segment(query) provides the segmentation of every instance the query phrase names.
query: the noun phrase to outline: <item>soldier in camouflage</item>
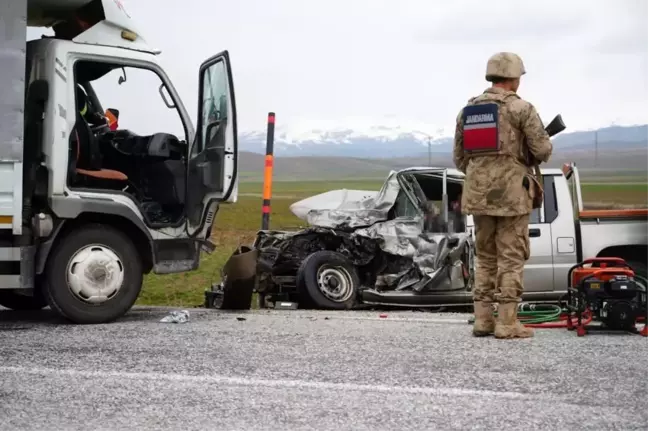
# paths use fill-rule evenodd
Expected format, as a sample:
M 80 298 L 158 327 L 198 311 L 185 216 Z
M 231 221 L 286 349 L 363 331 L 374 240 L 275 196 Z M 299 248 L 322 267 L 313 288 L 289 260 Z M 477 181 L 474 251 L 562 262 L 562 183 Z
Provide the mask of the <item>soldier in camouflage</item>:
M 533 336 L 533 331 L 521 324 L 517 317 L 517 307 L 523 291 L 523 268 L 530 255 L 528 227 L 534 196 L 543 191 L 534 174 L 532 165 L 550 160 L 552 145 L 534 106 L 517 95 L 520 79 L 526 72 L 521 58 L 513 53 L 502 52 L 494 55 L 488 60 L 485 79 L 493 84 L 477 97 L 471 98 L 457 116 L 453 156 L 456 167 L 466 174 L 461 203 L 462 213 L 473 215 L 476 231 L 476 276 L 473 296 L 475 315 L 473 334 L 479 336 L 494 334 L 498 338 L 525 338 Z M 497 321 L 494 320 L 493 302 L 499 303 Z

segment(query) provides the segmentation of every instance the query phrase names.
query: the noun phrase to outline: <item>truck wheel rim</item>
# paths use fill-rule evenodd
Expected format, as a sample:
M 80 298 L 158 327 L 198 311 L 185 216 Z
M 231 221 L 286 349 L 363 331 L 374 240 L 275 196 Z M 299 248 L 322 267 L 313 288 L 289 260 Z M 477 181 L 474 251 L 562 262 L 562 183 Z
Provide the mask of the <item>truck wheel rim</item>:
M 348 271 L 341 267 L 333 267 L 329 265 L 323 265 L 318 269 L 317 276 L 317 280 L 318 286 L 323 295 L 334 302 L 345 302 L 349 300 L 353 293 L 353 283 L 350 275 Z
M 85 247 L 78 251 L 69 261 L 66 272 L 68 285 L 72 293 L 81 301 L 92 304 L 99 304 L 109 300 L 115 296 L 123 286 L 124 276 L 124 267 L 121 261 L 114 251 L 103 245 L 93 244 Z

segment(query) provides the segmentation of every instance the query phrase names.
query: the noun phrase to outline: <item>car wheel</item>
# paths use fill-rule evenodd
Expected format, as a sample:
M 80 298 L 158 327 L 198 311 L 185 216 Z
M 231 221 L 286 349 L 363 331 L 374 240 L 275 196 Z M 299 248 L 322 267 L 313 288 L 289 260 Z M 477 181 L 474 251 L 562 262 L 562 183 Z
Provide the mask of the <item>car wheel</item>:
M 355 266 L 345 257 L 337 252 L 327 251 L 318 251 L 308 256 L 302 263 L 297 272 L 297 286 L 302 300 L 306 299 L 315 308 L 337 310 L 350 309 L 355 303 L 360 281 Z
M 109 226 L 94 224 L 85 226 L 66 235 L 57 245 L 50 255 L 46 268 L 46 285 L 44 291 L 50 307 L 59 314 L 75 323 L 86 324 L 107 323 L 124 315 L 133 305 L 142 289 L 143 273 L 141 258 L 134 244 L 124 233 Z
M 39 291 L 35 289 L 33 296 L 29 296 L 21 294 L 13 290 L 8 290 L 0 289 L 0 306 L 13 310 L 20 311 L 30 311 L 39 310 L 47 306 L 47 302 Z

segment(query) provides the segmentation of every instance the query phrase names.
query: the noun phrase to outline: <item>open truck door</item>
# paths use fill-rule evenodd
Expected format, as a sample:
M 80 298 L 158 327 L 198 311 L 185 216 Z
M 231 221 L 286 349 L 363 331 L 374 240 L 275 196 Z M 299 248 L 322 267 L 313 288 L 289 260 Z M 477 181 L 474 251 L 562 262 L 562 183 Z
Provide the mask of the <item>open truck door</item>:
M 199 72 L 199 82 L 198 115 L 196 135 L 189 153 L 187 168 L 187 190 L 186 194 L 187 232 L 192 236 L 211 231 L 209 224 L 213 223 L 213 212 L 220 202 L 236 202 L 238 188 L 237 157 L 238 153 L 236 112 L 233 82 L 229 56 L 226 50 L 202 62 Z

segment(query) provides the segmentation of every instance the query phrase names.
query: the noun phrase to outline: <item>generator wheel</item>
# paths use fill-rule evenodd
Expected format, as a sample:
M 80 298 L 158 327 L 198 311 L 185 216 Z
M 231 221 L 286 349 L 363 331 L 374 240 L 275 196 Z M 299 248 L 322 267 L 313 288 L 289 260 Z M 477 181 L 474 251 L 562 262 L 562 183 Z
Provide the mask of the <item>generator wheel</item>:
M 345 257 L 339 253 L 331 251 L 318 251 L 308 256 L 299 267 L 297 274 L 297 286 L 301 299 L 308 299 L 314 308 L 337 310 L 350 309 L 355 303 L 360 282 L 355 266 Z
M 31 311 L 40 310 L 46 307 L 47 303 L 45 299 L 42 295 L 39 290 L 35 290 L 33 296 L 29 296 L 21 294 L 13 290 L 0 289 L 0 306 L 17 311 Z

